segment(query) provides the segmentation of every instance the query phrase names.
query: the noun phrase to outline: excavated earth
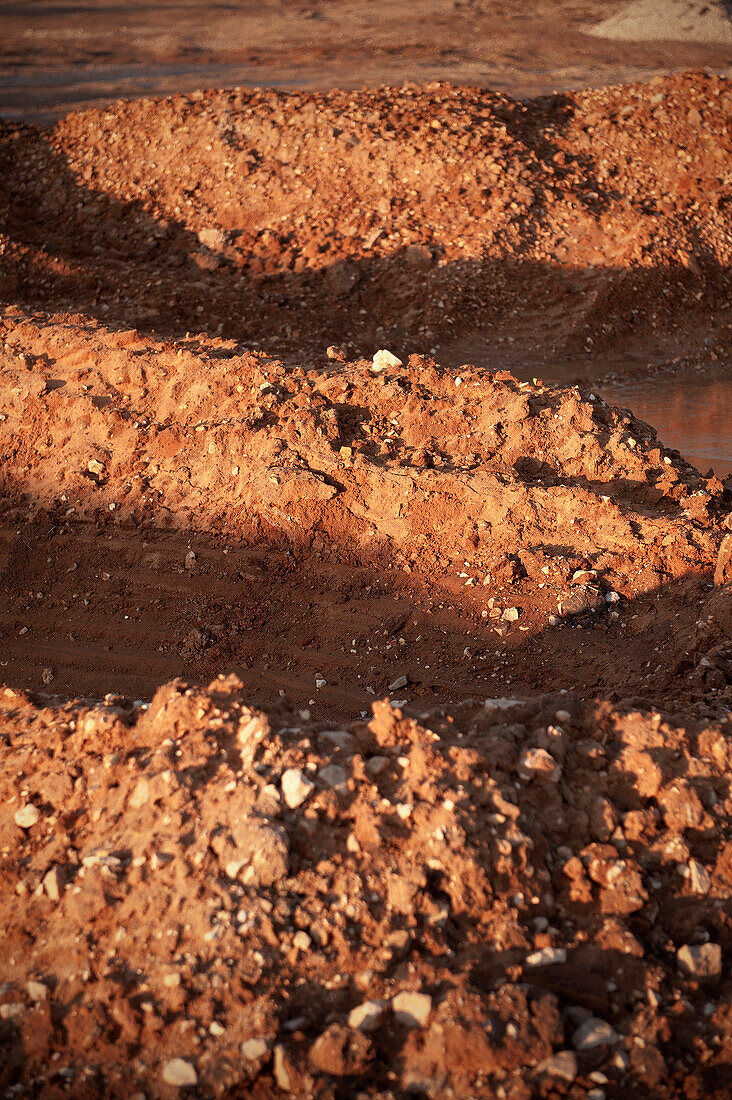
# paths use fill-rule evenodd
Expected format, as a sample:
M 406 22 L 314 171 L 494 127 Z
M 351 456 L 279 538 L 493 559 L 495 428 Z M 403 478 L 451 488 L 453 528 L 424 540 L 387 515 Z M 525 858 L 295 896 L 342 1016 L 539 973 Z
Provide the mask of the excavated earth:
M 0 1088 L 11 1097 L 482 1097 L 500 1100 L 729 1097 L 732 1068 L 732 481 L 694 468 L 630 412 L 607 405 L 596 383 L 608 372 L 730 366 L 730 87 L 722 78 L 690 73 L 638 85 L 524 101 L 446 85 L 306 96 L 236 90 L 125 104 L 69 116 L 49 131 L 6 123 L 0 153 L 0 371 Z

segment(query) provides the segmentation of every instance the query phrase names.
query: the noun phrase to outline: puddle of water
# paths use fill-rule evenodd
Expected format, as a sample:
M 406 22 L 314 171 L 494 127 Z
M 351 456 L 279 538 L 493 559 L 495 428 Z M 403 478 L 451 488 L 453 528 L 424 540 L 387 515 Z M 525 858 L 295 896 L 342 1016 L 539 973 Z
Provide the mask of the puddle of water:
M 732 473 L 732 371 L 724 375 L 702 376 L 677 375 L 651 378 L 598 387 L 599 394 L 609 403 L 630 409 L 636 416 L 653 425 L 666 446 L 676 449 L 704 475 L 711 467 L 718 476 L 723 478 Z

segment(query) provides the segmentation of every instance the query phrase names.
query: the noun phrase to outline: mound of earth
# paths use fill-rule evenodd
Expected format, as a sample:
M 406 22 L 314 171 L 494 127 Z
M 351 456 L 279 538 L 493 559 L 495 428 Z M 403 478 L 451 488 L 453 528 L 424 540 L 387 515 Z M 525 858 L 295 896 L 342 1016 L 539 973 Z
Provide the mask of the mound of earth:
M 658 697 L 687 690 L 672 670 L 664 630 L 693 632 L 728 522 L 730 495 L 716 477 L 703 478 L 632 415 L 610 407 L 588 388 L 561 389 L 467 366 L 452 372 L 420 356 L 376 370 L 372 362 L 322 358 L 320 367 L 295 367 L 205 336 L 168 344 L 91 325 L 47 323 L 16 311 L 7 317 L 2 367 L 6 410 L 0 423 L 6 647 L 6 674 L 18 685 L 94 695 L 123 690 L 145 699 L 166 676 L 210 676 L 224 667 L 244 677 L 257 702 L 269 705 L 283 691 L 307 706 L 319 681 L 319 703 L 335 714 L 357 714 L 399 677 L 409 682 L 408 697 L 460 698 L 479 690 L 546 691 L 559 675 L 565 685 L 612 692 L 619 682 L 642 689 L 648 675 L 648 649 L 659 656 L 652 681 Z M 566 682 L 568 653 L 576 679 Z
M 134 325 L 174 336 L 205 329 L 301 362 L 336 340 L 355 358 L 387 345 L 401 355 L 438 348 L 443 362 L 471 360 L 479 336 L 482 362 L 506 367 L 532 360 L 551 364 L 642 343 L 646 362 L 664 347 L 667 359 L 692 350 L 708 358 L 729 346 L 729 126 L 732 96 L 726 79 L 697 73 L 660 78 L 649 83 L 518 100 L 488 91 L 440 84 L 358 92 L 292 93 L 238 89 L 127 103 L 70 115 L 49 131 L 5 124 L 0 145 L 0 292 L 6 300 L 48 310 L 81 311 L 114 327 Z
M 626 41 L 639 41 L 673 39 L 677 40 L 732 44 L 732 23 L 730 19 L 730 5 L 724 0 L 637 0 L 613 15 L 588 29 L 588 33 L 598 37 Z
M 103 706 L 41 705 L 7 688 L 0 696 L 0 826 L 4 984 L 0 990 L 1 1082 L 9 1096 L 175 1096 L 184 1085 L 200 1096 L 499 1096 L 522 1100 L 535 1096 L 728 1096 L 732 929 L 727 902 L 732 881 L 731 720 L 681 719 L 651 708 L 588 703 L 567 694 L 528 701 L 495 698 L 408 717 L 385 701 L 374 704 L 372 720 L 343 728 L 279 706 L 267 714 L 251 709 L 239 680 L 221 677 L 204 690 L 176 681 L 159 690 L 148 708 L 111 699 Z

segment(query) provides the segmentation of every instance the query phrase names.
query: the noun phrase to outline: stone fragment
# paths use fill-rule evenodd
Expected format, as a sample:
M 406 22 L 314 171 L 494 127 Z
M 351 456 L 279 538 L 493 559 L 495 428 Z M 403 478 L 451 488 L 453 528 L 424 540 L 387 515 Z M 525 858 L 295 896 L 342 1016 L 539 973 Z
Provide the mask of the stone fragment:
M 32 804 L 27 804 L 15 812 L 14 817 L 14 821 L 20 828 L 29 829 L 37 823 L 40 817 L 38 809 Z
M 386 1008 L 385 1002 L 377 1000 L 371 1000 L 362 1003 L 351 1010 L 348 1016 L 348 1024 L 351 1028 L 367 1032 L 376 1030 L 384 1019 Z
M 196 1085 L 198 1081 L 198 1076 L 194 1067 L 186 1060 L 179 1058 L 174 1058 L 166 1063 L 163 1070 L 163 1080 L 168 1084 L 179 1087 L 191 1087 Z
M 275 1080 L 280 1089 L 286 1092 L 290 1092 L 294 1084 L 294 1077 L 284 1044 L 278 1044 L 274 1049 L 274 1063 L 273 1067 Z
M 129 806 L 133 809 L 140 809 L 147 803 L 150 793 L 150 786 L 146 779 L 140 779 L 136 785 L 129 799 Z
M 299 807 L 308 797 L 314 788 L 315 784 L 298 769 L 290 768 L 283 773 L 281 780 L 282 793 L 287 806 L 292 809 Z
M 536 1071 L 537 1075 L 546 1075 L 570 1083 L 574 1081 L 577 1075 L 578 1068 L 576 1055 L 570 1050 L 561 1051 L 546 1059 L 538 1065 Z
M 243 1057 L 248 1061 L 261 1061 L 268 1057 L 270 1053 L 270 1044 L 265 1038 L 251 1038 L 241 1043 L 240 1050 Z
M 574 1033 L 572 1042 L 576 1050 L 583 1052 L 589 1051 L 600 1047 L 613 1045 L 619 1040 L 619 1036 L 608 1022 L 596 1017 L 590 1017 Z
M 519 772 L 528 778 L 542 776 L 552 782 L 558 782 L 561 775 L 561 768 L 551 754 L 542 748 L 532 748 L 526 750 L 521 757 L 519 765 Z
M 63 887 L 63 882 L 58 868 L 54 865 L 46 874 L 42 881 L 43 888 L 48 896 L 52 901 L 58 901 Z
M 501 617 L 503 621 L 512 622 L 517 621 L 520 615 L 520 609 L 515 607 L 505 608 Z
M 711 886 L 711 881 L 710 876 L 706 869 L 699 861 L 693 859 L 689 861 L 688 868 L 689 885 L 694 894 L 705 895 L 709 893 Z
M 566 962 L 567 958 L 567 953 L 565 949 L 561 948 L 546 947 L 529 954 L 524 962 L 526 966 L 533 967 L 547 965 L 562 964 Z
M 680 969 L 690 977 L 702 982 L 716 979 L 721 975 L 722 967 L 721 945 L 712 943 L 698 945 L 683 945 L 677 952 L 677 961 Z
M 407 675 L 401 675 L 388 685 L 388 691 L 391 692 L 398 690 L 407 686 L 409 680 Z
M 432 997 L 418 992 L 405 992 L 399 994 L 392 999 L 392 1010 L 397 1021 L 410 1028 L 422 1028 L 427 1026 L 432 1007 Z
M 46 1000 L 48 992 L 48 988 L 44 983 L 31 980 L 26 983 L 26 987 L 28 994 L 32 1001 L 37 1002 L 41 1002 Z
M 344 768 L 338 765 L 327 765 L 318 771 L 318 777 L 324 786 L 334 789 L 344 788 L 347 782 L 348 774 Z
M 24 1010 L 23 1004 L 15 1002 L 0 1004 L 0 1019 L 5 1020 L 11 1020 L 16 1019 L 22 1015 Z
M 402 361 L 396 356 L 388 350 L 383 349 L 376 352 L 373 357 L 372 364 L 372 371 L 377 372 L 391 368 L 395 368 L 403 365 Z

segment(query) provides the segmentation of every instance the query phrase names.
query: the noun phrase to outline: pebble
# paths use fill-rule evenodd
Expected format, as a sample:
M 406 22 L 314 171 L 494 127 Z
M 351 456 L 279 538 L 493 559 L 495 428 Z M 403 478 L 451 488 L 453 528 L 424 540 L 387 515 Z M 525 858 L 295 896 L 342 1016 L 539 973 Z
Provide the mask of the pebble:
M 386 1008 L 385 1002 L 376 1000 L 369 1000 L 353 1008 L 348 1016 L 348 1025 L 353 1029 L 369 1032 L 377 1029 L 384 1017 Z
M 425 994 L 414 992 L 403 992 L 392 998 L 392 1009 L 395 1017 L 398 1022 L 410 1028 L 422 1028 L 426 1026 L 432 1009 L 432 998 Z
M 620 1038 L 610 1024 L 600 1018 L 592 1017 L 582 1024 L 575 1032 L 572 1041 L 576 1050 L 584 1052 L 600 1047 L 613 1045 Z
M 299 807 L 308 797 L 314 788 L 315 784 L 298 769 L 290 768 L 283 773 L 281 780 L 282 793 L 287 806 L 292 809 Z
M 697 945 L 683 945 L 677 952 L 677 961 L 680 969 L 690 976 L 700 981 L 704 981 L 716 978 L 720 976 L 722 968 L 721 948 L 719 944 L 711 943 Z
M 704 866 L 699 861 L 692 859 L 688 865 L 688 874 L 690 887 L 693 893 L 701 895 L 707 895 L 711 887 L 711 880 L 709 874 Z
M 41 1002 L 46 999 L 48 992 L 48 988 L 44 983 L 31 980 L 26 983 L 26 987 L 28 994 L 32 1001 L 37 1002 Z
M 513 622 L 519 619 L 520 614 L 520 610 L 515 607 L 511 607 L 504 610 L 502 616 L 503 621 Z
M 251 1038 L 241 1043 L 240 1049 L 242 1056 L 249 1061 L 258 1061 L 268 1056 L 270 1049 L 268 1041 L 262 1038 Z
M 29 829 L 39 821 L 40 814 L 37 808 L 32 804 L 28 804 L 15 812 L 14 817 L 14 821 L 20 828 Z
M 537 1067 L 537 1074 L 545 1074 L 565 1081 L 569 1083 L 573 1082 L 577 1075 L 578 1068 L 576 1055 L 571 1051 L 561 1051 L 541 1062 Z
M 401 675 L 388 685 L 388 691 L 392 692 L 400 689 L 406 687 L 409 681 L 407 675 Z
M 376 352 L 373 357 L 372 364 L 372 371 L 379 372 L 389 368 L 395 368 L 403 365 L 402 361 L 396 356 L 385 348 Z
M 23 1004 L 12 1002 L 0 1005 L 0 1019 L 5 1020 L 12 1020 L 18 1018 L 23 1012 L 24 1008 Z
M 318 777 L 323 784 L 327 787 L 337 789 L 345 786 L 347 782 L 348 774 L 345 769 L 337 765 L 327 765 L 318 771 Z
M 42 881 L 42 885 L 51 901 L 58 901 L 60 897 L 62 883 L 59 874 L 58 869 L 54 866 L 47 872 Z
M 561 948 L 546 947 L 532 953 L 525 959 L 525 965 L 531 967 L 546 965 L 561 964 L 566 962 L 567 958 L 567 953 L 565 949 Z
M 195 1068 L 188 1062 L 180 1058 L 175 1058 L 166 1063 L 163 1070 L 163 1079 L 166 1083 L 174 1086 L 183 1087 L 195 1086 L 198 1081 L 198 1077 Z
M 561 775 L 561 769 L 552 755 L 544 749 L 538 748 L 532 748 L 525 751 L 520 760 L 519 770 L 527 777 L 541 775 L 553 782 L 558 782 Z

